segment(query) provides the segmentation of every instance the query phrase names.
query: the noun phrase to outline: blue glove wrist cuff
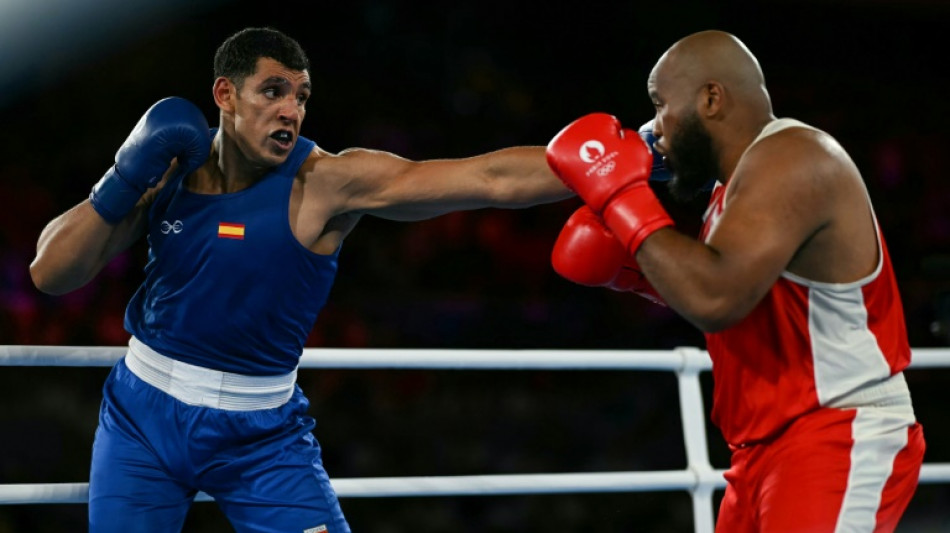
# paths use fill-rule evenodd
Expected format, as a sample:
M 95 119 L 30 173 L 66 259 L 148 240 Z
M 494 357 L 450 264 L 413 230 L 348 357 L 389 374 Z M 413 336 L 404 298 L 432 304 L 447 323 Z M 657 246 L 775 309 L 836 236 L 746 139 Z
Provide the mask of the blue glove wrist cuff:
M 90 200 L 93 207 L 99 215 L 109 223 L 114 225 L 122 221 L 135 206 L 144 193 L 124 180 L 113 165 L 102 177 L 93 188 L 90 194 Z

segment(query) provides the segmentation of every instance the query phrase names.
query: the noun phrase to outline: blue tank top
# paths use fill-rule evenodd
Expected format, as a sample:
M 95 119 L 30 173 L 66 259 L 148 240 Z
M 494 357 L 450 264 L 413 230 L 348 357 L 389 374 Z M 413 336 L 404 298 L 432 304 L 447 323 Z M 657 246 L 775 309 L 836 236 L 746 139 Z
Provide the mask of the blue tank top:
M 132 298 L 126 310 L 125 328 L 148 346 L 168 357 L 205 368 L 252 375 L 280 375 L 296 369 L 306 339 L 327 299 L 337 270 L 339 249 L 331 255 L 314 254 L 294 237 L 289 222 L 289 199 L 295 176 L 315 144 L 301 136 L 286 161 L 247 189 L 227 194 L 196 194 L 185 189 L 182 175 L 171 178 L 150 207 L 147 238 L 149 249 L 144 281 Z

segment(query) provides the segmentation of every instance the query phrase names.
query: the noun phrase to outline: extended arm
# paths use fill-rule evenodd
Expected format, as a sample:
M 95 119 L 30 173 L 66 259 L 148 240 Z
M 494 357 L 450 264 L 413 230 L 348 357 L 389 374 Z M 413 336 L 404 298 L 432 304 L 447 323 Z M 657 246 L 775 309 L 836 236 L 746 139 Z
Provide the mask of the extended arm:
M 546 163 L 543 147 L 513 147 L 469 158 L 433 160 L 417 162 L 404 159 L 386 152 L 359 149 L 347 150 L 339 155 L 324 158 L 315 166 L 322 176 L 329 176 L 338 186 L 341 212 L 359 212 L 394 220 L 421 220 L 454 211 L 487 207 L 517 208 L 552 202 L 567 198 L 573 195 L 551 171 Z

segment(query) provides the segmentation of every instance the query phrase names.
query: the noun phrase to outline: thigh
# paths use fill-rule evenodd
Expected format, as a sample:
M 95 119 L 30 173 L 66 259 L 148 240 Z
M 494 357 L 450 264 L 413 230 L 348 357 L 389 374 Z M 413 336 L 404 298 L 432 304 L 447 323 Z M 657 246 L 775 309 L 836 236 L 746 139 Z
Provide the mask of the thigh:
M 757 533 L 756 516 L 756 509 L 753 503 L 754 488 L 751 484 L 747 470 L 755 464 L 749 464 L 752 460 L 752 450 L 742 449 L 735 449 L 732 454 L 730 468 L 725 472 L 724 477 L 727 483 L 724 495 L 720 505 L 715 528 L 716 533 Z
M 350 533 L 349 528 L 327 475 L 318 461 L 311 464 L 270 464 L 248 473 L 255 478 L 253 483 L 242 488 L 216 497 L 218 504 L 238 533 L 275 533 L 288 531 L 307 532 Z
M 922 428 L 919 424 L 915 424 L 907 429 L 907 445 L 899 451 L 893 463 L 893 469 L 883 489 L 880 506 L 877 513 L 875 533 L 888 533 L 894 531 L 918 486 L 919 474 L 925 451 L 925 442 Z
M 754 508 L 750 505 L 748 501 L 744 501 L 734 485 L 728 484 L 726 487 L 724 496 L 721 502 L 715 528 L 716 533 L 755 533 L 757 530 L 754 521 Z
M 312 434 L 313 419 L 304 415 L 306 404 L 299 391 L 289 404 L 267 413 L 231 413 L 226 415 L 230 422 L 221 426 L 241 427 L 241 434 L 255 436 L 236 445 L 220 449 L 201 480 L 201 489 L 213 496 L 238 533 L 282 532 L 286 531 L 309 532 L 346 533 L 350 531 L 322 463 L 320 447 Z
M 816 533 L 841 531 L 881 531 L 877 526 L 886 486 L 893 473 L 900 453 L 908 444 L 908 421 L 877 409 L 861 408 L 857 409 L 824 409 L 805 416 L 768 447 L 768 460 L 763 462 L 764 471 L 758 497 L 761 531 L 789 533 L 799 532 Z M 892 489 L 893 498 L 898 501 L 908 488 L 906 482 Z M 902 513 L 907 504 L 905 500 L 897 514 Z
M 851 424 L 853 412 L 836 411 L 825 415 L 809 415 L 812 419 L 792 427 L 766 448 L 765 459 L 762 463 L 761 480 L 757 501 L 761 532 L 802 533 L 834 533 L 848 484 L 851 467 Z M 819 425 L 817 418 L 823 419 Z
M 120 383 L 115 383 L 114 376 L 110 374 L 100 412 L 100 419 L 93 445 L 89 491 L 89 530 L 93 533 L 127 532 L 140 533 L 179 532 L 195 493 L 169 477 L 153 450 L 147 443 L 142 441 L 142 436 L 132 418 L 135 414 L 128 411 L 129 402 L 118 402 L 115 394 L 125 394 Z

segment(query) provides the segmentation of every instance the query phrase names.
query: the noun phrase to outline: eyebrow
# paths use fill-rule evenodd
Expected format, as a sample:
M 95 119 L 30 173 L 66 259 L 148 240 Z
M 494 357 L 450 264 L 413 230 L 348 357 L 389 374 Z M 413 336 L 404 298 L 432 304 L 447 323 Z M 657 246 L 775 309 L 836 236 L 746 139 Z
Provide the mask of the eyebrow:
M 260 82 L 260 86 L 271 85 L 291 85 L 290 81 L 283 77 L 279 76 L 272 76 Z M 306 81 L 302 83 L 302 87 L 309 90 L 313 87 L 310 81 Z

